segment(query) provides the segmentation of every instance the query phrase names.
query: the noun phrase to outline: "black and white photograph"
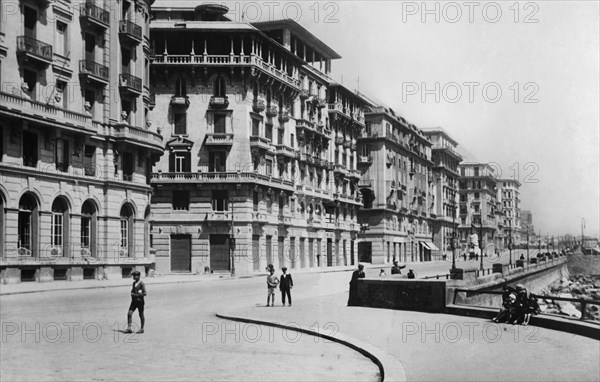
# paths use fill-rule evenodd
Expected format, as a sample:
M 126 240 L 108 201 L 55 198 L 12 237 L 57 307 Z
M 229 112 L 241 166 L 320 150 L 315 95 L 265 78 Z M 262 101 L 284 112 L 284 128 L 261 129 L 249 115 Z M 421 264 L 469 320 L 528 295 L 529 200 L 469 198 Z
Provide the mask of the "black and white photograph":
M 600 0 L 405 1 L 401 0 L 279 1 L 125 0 L 0 0 L 0 381 L 258 381 L 600 381 L 600 33 Z

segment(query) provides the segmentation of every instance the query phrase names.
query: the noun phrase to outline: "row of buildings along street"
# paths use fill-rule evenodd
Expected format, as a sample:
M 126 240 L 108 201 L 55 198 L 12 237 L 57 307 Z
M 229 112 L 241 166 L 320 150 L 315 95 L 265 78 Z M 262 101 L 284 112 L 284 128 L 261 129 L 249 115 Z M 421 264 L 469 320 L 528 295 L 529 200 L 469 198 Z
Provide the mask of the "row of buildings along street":
M 295 21 L 238 22 L 227 19 L 227 8 L 218 4 L 178 8 L 152 7 L 152 0 L 83 2 L 20 0 L 14 13 L 0 16 L 0 238 L 0 267 L 2 282 L 94 279 L 128 276 L 133 269 L 155 270 L 159 273 L 219 271 L 262 272 L 267 264 L 297 268 L 317 268 L 370 262 L 380 263 L 441 260 L 451 255 L 453 246 L 462 254 L 481 244 L 488 255 L 532 238 L 531 223 L 521 225 L 520 181 L 497 178 L 490 163 L 467 163 L 459 152 L 459 143 L 443 128 L 419 128 L 390 108 L 331 79 L 332 62 L 341 58 L 337 52 Z

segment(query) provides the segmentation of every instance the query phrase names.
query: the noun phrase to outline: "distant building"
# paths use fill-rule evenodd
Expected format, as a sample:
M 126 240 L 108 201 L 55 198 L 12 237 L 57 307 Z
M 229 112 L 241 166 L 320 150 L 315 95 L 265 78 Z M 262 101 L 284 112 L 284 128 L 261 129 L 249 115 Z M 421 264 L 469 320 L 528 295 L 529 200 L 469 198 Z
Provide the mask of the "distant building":
M 458 226 L 460 220 L 458 214 L 458 201 L 459 165 L 463 159 L 457 151 L 458 143 L 442 128 L 423 129 L 425 136 L 429 138 L 432 143 L 432 160 L 434 164 L 432 168 L 434 193 L 432 199 L 434 206 L 434 217 L 433 221 L 434 243 L 439 250 L 433 252 L 439 258 L 452 256 L 452 246 L 458 245 Z
M 497 199 L 501 206 L 502 217 L 503 221 L 504 232 L 502 232 L 502 239 L 501 248 L 508 248 L 509 244 L 516 245 L 520 243 L 521 239 L 521 225 L 520 194 L 520 189 L 521 183 L 513 179 L 499 179 L 497 183 Z
M 521 210 L 521 243 L 527 243 L 528 237 L 530 242 L 535 241 L 536 235 L 535 227 L 533 223 L 533 215 L 531 211 L 527 210 Z
M 439 251 L 433 242 L 435 208 L 434 201 L 434 182 L 432 168 L 434 164 L 431 159 L 431 142 L 422 131 L 389 108 L 375 105 L 365 114 L 366 128 L 358 140 L 359 152 L 359 163 L 362 175 L 359 185 L 363 201 L 363 207 L 360 212 L 360 221 L 363 231 L 360 236 L 359 249 L 359 260 L 376 263 L 390 263 L 394 259 L 402 261 L 432 261 L 432 251 Z
M 491 166 L 486 163 L 461 163 L 459 167 L 460 171 L 459 190 L 459 211 L 460 223 L 459 228 L 461 248 L 462 252 L 477 252 L 482 249 L 485 254 L 490 255 L 496 251 L 498 245 L 497 236 L 499 231 L 498 218 L 499 209 L 496 189 L 497 179 Z M 477 235 L 477 239 L 481 244 L 471 242 L 470 237 L 475 234 Z

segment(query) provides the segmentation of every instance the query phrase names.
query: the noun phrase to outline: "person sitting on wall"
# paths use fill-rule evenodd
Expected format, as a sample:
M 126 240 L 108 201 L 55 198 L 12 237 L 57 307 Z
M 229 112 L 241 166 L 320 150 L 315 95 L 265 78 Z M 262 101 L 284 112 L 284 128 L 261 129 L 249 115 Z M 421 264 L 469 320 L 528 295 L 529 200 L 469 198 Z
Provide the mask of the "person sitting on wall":
M 511 310 L 509 324 L 519 324 L 523 322 L 525 318 L 527 303 L 528 305 L 528 296 L 527 289 L 521 284 L 517 284 L 516 289 L 516 299 L 512 305 Z
M 536 298 L 531 295 L 530 295 L 526 302 L 524 319 L 523 321 L 523 325 L 526 326 L 529 324 L 530 319 L 532 315 L 536 315 L 542 312 L 541 311 L 541 310 L 538 303 Z
M 491 320 L 496 323 L 506 322 L 510 320 L 510 310 L 512 302 L 516 300 L 515 289 L 508 285 L 503 285 L 502 302 L 502 306 L 499 311 L 497 315 Z
M 407 278 L 410 279 L 415 279 L 416 276 L 412 269 L 409 269 L 409 271 L 407 275 Z

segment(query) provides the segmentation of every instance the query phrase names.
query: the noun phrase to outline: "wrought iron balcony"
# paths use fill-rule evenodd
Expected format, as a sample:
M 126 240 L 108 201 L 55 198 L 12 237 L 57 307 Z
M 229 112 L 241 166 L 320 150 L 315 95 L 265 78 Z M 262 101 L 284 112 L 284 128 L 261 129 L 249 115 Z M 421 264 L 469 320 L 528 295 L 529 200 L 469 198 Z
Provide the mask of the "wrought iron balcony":
M 276 150 L 276 154 L 290 159 L 294 159 L 296 157 L 295 152 L 293 148 L 283 144 L 281 144 L 275 146 Z
M 92 3 L 84 3 L 80 5 L 80 18 L 89 24 L 97 27 L 104 28 L 109 28 L 110 20 L 110 13 Z
M 284 108 L 283 107 L 280 113 L 279 118 L 281 122 L 288 122 L 290 118 L 289 115 L 288 111 Z
M 120 81 L 119 83 L 120 89 L 130 93 L 136 96 L 141 95 L 142 91 L 142 80 L 139 78 L 127 73 L 122 73 L 124 74 L 120 74 Z
M 109 82 L 109 67 L 102 65 L 90 60 L 80 60 L 79 65 L 79 75 L 83 78 L 88 82 L 94 82 L 101 85 L 107 85 Z
M 188 107 L 190 103 L 189 98 L 188 96 L 174 95 L 173 95 L 170 102 L 171 106 L 176 107 Z
M 131 21 L 127 20 L 121 20 L 119 24 L 119 36 L 125 40 L 137 44 L 142 41 L 142 27 Z
M 32 37 L 28 36 L 17 36 L 17 53 L 22 56 L 32 60 L 35 62 L 47 65 L 51 64 L 53 59 L 53 51 L 51 45 L 38 40 Z

